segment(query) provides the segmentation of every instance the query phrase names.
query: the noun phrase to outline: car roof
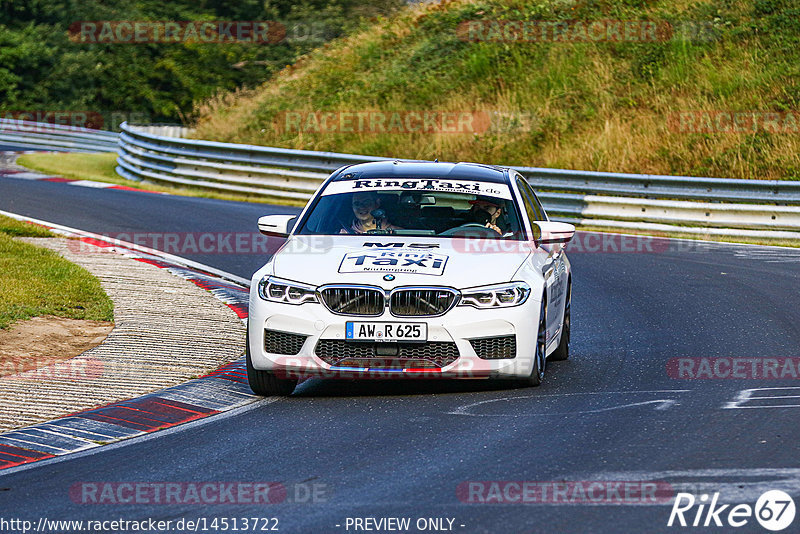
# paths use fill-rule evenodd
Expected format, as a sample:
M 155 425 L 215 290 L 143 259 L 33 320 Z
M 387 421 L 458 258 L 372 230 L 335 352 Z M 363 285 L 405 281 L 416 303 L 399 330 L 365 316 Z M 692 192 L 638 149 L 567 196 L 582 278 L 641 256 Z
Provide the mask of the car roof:
M 495 183 L 509 183 L 507 169 L 497 166 L 463 162 L 456 163 L 448 162 L 408 161 L 378 161 L 351 165 L 343 168 L 339 172 L 332 180 L 337 181 L 343 181 L 357 179 L 399 177 L 414 178 L 418 177 L 474 180 Z

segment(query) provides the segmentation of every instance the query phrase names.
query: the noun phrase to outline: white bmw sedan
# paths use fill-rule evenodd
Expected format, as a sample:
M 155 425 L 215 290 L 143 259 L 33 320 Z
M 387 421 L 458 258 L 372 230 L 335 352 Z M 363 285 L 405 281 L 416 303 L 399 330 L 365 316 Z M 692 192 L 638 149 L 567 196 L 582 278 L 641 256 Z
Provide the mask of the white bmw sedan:
M 335 171 L 316 192 L 300 215 L 269 215 L 258 220 L 260 232 L 286 238 L 286 242 L 253 277 L 250 292 L 246 362 L 250 387 L 258 395 L 289 395 L 300 378 L 309 376 L 361 378 L 510 378 L 535 386 L 543 380 L 547 360 L 563 360 L 569 356 L 571 283 L 571 268 L 563 249 L 576 230 L 572 225 L 550 221 L 533 190 L 520 174 L 511 169 L 469 163 L 385 162 L 351 165 Z

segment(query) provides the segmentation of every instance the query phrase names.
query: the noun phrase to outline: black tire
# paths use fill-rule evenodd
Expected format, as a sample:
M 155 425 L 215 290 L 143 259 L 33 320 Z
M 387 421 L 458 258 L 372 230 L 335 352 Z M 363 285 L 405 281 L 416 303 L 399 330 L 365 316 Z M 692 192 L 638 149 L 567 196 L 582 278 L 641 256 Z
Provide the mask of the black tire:
M 537 340 L 535 353 L 534 364 L 530 375 L 521 381 L 523 386 L 531 386 L 535 387 L 540 385 L 543 381 L 546 365 L 546 326 L 547 322 L 546 315 L 546 301 L 543 295 L 539 319 L 539 323 L 537 335 Z
M 569 348 L 571 324 L 570 318 L 571 296 L 571 281 L 570 281 L 565 303 L 563 325 L 563 330 L 558 348 L 548 357 L 551 361 L 563 361 L 569 359 Z
M 247 334 L 246 359 L 246 365 L 248 381 L 250 388 L 256 395 L 263 396 L 287 396 L 291 394 L 295 388 L 298 381 L 295 379 L 283 379 L 276 377 L 271 371 L 258 370 L 253 367 L 250 354 L 249 345 L 249 328 Z

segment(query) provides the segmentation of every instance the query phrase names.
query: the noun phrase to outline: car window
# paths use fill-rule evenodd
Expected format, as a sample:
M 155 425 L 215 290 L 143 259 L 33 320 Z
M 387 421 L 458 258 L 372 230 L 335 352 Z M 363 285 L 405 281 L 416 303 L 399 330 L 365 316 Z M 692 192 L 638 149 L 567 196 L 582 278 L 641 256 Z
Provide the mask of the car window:
M 546 214 L 543 208 L 531 186 L 525 180 L 518 176 L 517 181 L 518 187 L 522 195 L 526 211 L 530 220 L 535 221 L 547 220 Z
M 351 192 L 353 186 L 349 182 L 339 183 L 333 182 L 333 186 L 327 187 L 316 200 L 298 227 L 296 234 L 333 235 L 369 233 L 440 237 L 472 237 L 502 239 L 524 239 L 519 211 L 507 184 L 474 183 L 460 191 L 454 189 L 434 190 L 385 186 Z

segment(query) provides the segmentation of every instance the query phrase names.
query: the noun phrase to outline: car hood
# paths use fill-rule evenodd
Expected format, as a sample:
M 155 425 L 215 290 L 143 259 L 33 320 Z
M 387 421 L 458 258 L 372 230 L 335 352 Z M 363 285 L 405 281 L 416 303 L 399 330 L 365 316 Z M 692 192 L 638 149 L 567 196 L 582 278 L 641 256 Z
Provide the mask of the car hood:
M 291 236 L 273 259 L 274 274 L 279 277 L 315 285 L 342 283 L 377 285 L 387 289 L 410 285 L 438 285 L 463 288 L 509 281 L 531 252 L 526 243 L 498 240 L 349 235 L 337 236 L 305 236 Z

